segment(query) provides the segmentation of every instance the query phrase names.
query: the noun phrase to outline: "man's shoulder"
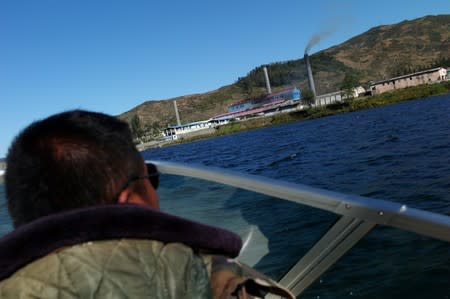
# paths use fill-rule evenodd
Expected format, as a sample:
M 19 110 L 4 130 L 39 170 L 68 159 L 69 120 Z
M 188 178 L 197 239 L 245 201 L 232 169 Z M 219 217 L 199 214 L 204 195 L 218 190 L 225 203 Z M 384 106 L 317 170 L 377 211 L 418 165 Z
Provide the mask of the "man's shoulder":
M 209 278 L 203 260 L 188 247 L 179 243 L 163 243 L 158 241 L 137 239 L 112 240 L 89 242 L 59 249 L 27 265 L 0 283 L 0 294 L 25 294 L 30 297 L 37 294 L 42 297 L 42 291 L 49 292 L 47 298 L 57 298 L 52 291 L 68 295 L 63 297 L 72 298 L 89 296 L 95 293 L 99 297 L 124 297 L 144 297 L 154 294 L 158 298 L 210 298 Z M 184 281 L 176 285 L 172 281 Z
M 0 280 L 10 276 L 19 269 L 39 258 L 66 246 L 70 246 L 95 240 L 130 239 L 134 238 L 160 241 L 164 243 L 182 243 L 198 251 L 220 254 L 224 254 L 228 256 L 237 256 L 241 247 L 241 240 L 239 236 L 231 232 L 167 214 L 157 210 L 135 205 L 105 205 L 67 211 L 43 217 L 31 223 L 21 226 L 10 233 L 0 238 Z

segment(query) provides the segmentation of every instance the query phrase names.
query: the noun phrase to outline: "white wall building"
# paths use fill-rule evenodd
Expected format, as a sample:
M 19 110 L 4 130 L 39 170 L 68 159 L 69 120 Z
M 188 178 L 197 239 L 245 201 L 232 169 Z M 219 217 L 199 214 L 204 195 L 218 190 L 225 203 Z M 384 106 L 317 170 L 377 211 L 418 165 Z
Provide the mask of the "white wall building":
M 370 86 L 370 88 L 372 95 L 379 94 L 385 92 L 423 84 L 433 83 L 442 81 L 447 80 L 447 69 L 440 67 L 431 69 L 396 77 L 376 82 Z
M 216 126 L 221 125 L 228 123 L 228 120 L 205 120 L 207 121 L 202 121 L 194 122 L 177 126 L 170 126 L 164 129 L 163 133 L 162 134 L 165 139 L 177 139 L 178 135 L 188 134 L 191 133 L 206 129 L 212 128 Z

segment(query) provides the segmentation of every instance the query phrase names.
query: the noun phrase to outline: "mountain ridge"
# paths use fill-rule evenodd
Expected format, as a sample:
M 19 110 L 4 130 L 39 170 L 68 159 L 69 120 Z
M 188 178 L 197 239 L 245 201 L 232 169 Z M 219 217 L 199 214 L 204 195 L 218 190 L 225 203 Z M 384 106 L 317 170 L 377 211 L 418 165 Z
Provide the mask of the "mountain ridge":
M 426 16 L 412 20 L 407 20 L 394 24 L 376 26 L 339 44 L 310 55 L 316 88 L 319 94 L 337 91 L 346 73 L 353 73 L 357 75 L 360 84 L 367 85 L 371 81 L 381 80 L 401 74 L 432 67 L 441 64 L 448 64 L 450 57 L 450 14 L 448 15 Z M 131 124 L 133 118 L 138 118 L 140 123 L 147 134 L 157 135 L 159 131 L 165 127 L 176 123 L 173 101 L 177 101 L 178 110 L 183 123 L 207 119 L 217 114 L 226 113 L 228 104 L 247 98 L 259 96 L 265 92 L 265 84 L 261 65 L 250 71 L 246 76 L 238 78 L 236 82 L 205 93 L 192 94 L 164 100 L 149 100 L 117 116 Z M 308 89 L 306 73 L 303 58 L 265 64 L 268 68 L 273 92 L 294 85 L 303 90 Z

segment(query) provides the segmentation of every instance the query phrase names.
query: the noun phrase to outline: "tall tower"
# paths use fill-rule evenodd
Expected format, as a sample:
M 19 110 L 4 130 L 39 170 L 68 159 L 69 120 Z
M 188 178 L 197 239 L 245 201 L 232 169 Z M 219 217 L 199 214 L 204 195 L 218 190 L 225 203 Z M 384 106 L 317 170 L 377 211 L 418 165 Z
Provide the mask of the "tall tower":
M 310 89 L 312 93 L 316 96 L 316 93 L 314 81 L 312 73 L 311 65 L 310 64 L 309 55 L 306 53 L 305 52 L 304 59 L 307 71 L 309 86 Z
M 271 91 L 270 81 L 269 80 L 267 68 L 265 65 L 263 68 L 264 72 L 266 86 L 267 92 L 269 94 L 273 93 Z
M 174 100 L 174 106 L 176 117 L 178 127 L 179 126 L 181 126 L 181 123 L 178 111 L 177 106 L 176 100 Z

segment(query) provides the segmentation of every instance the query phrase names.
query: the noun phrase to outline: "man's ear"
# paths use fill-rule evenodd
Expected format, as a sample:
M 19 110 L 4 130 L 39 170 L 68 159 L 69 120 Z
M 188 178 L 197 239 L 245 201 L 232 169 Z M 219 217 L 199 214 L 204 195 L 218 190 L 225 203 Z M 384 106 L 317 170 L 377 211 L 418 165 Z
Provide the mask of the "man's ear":
M 127 188 L 125 189 L 119 194 L 117 203 L 122 204 L 127 203 L 129 198 L 130 192 L 131 191 Z

